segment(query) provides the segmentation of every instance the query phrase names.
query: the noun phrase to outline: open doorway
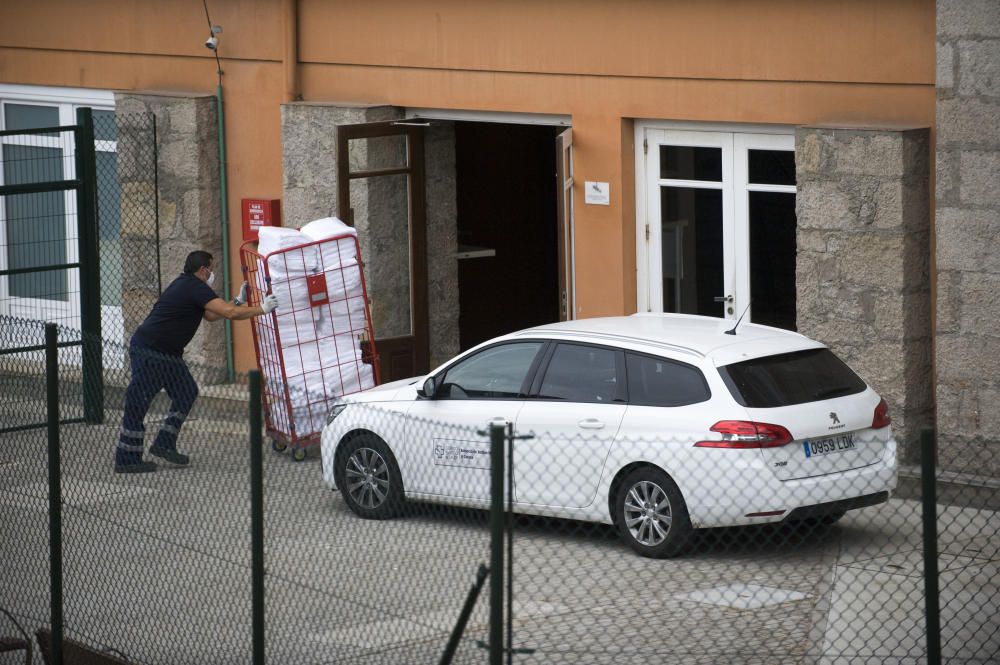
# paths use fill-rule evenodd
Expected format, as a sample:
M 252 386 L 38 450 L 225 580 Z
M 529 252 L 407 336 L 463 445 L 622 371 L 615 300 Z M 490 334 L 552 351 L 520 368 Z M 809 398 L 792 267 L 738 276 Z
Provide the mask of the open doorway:
M 560 317 L 555 137 L 563 127 L 476 122 L 455 122 L 457 224 L 458 238 L 459 343 L 462 351 L 492 337 L 527 327 L 558 321 Z

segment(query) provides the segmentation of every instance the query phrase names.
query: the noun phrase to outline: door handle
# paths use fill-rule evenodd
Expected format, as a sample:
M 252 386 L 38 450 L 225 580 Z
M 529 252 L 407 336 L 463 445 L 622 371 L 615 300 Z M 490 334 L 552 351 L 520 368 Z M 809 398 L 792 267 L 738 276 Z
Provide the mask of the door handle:
M 724 296 L 717 296 L 713 298 L 714 302 L 725 303 L 733 303 L 734 299 L 734 295 L 728 295 Z
M 594 418 L 588 418 L 579 421 L 578 426 L 585 429 L 601 429 L 605 426 L 604 422 Z

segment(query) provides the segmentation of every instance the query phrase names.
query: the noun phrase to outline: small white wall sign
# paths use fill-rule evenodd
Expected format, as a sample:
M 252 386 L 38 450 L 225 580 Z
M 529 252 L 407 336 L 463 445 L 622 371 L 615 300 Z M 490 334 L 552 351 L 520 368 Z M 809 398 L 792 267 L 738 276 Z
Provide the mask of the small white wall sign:
M 610 205 L 610 186 L 608 182 L 601 182 L 585 181 L 585 204 Z

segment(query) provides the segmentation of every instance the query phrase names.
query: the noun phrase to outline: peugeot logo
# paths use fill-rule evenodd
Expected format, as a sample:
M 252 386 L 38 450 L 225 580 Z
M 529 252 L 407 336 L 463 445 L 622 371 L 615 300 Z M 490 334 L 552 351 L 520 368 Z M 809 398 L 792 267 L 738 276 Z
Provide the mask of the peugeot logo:
M 840 421 L 838 416 L 836 412 L 830 412 L 829 415 L 834 425 L 840 424 Z

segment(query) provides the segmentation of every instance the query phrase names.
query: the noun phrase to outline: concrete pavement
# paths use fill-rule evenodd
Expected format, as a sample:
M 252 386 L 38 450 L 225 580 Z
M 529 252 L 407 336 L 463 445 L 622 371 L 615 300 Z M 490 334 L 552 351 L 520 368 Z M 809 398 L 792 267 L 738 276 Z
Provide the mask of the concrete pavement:
M 855 511 L 829 530 L 771 527 L 714 530 L 700 534 L 693 551 L 680 558 L 656 562 L 633 555 L 609 527 L 537 518 L 518 518 L 514 542 L 514 645 L 534 652 L 514 657 L 514 663 L 925 663 L 920 504 L 897 498 L 886 504 Z M 182 434 L 182 449 L 193 456 L 191 469 L 166 468 L 146 476 L 117 476 L 110 471 L 118 415 L 101 426 L 71 425 L 63 429 L 66 636 L 116 649 L 143 663 L 246 663 L 250 653 L 250 571 L 248 433 L 240 419 L 210 420 L 197 412 Z M 489 561 L 486 513 L 423 505 L 404 518 L 380 522 L 360 520 L 321 483 L 318 455 L 296 464 L 287 455 L 265 454 L 267 569 L 267 653 L 272 663 L 437 663 L 479 563 Z M 983 509 L 942 507 L 939 525 L 943 643 L 946 662 L 991 663 L 1000 658 L 1000 515 Z M 48 622 L 48 562 L 45 433 L 38 431 L 2 437 L 0 450 L 0 602 L 32 630 Z M 454 662 L 484 663 L 487 655 L 475 642 L 488 639 L 486 588 Z

